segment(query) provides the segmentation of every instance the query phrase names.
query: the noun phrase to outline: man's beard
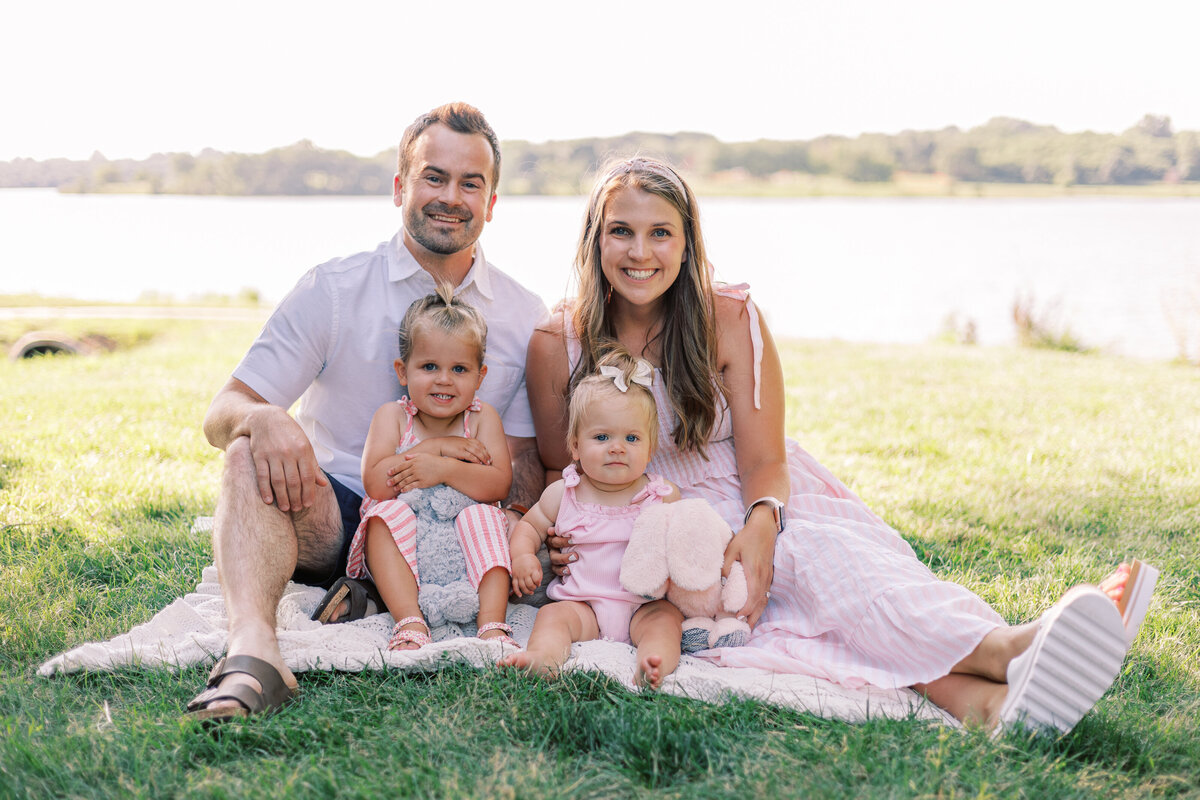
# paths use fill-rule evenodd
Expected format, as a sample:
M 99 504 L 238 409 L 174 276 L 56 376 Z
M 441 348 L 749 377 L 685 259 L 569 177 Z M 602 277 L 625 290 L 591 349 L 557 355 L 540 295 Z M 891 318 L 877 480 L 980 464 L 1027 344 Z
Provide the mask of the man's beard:
M 461 206 L 456 208 L 432 201 L 419 209 L 412 209 L 405 217 L 405 230 L 413 239 L 428 251 L 441 255 L 449 255 L 457 253 L 473 245 L 480 234 L 479 226 L 474 225 L 474 217 L 466 207 Z M 438 230 L 428 216 L 433 214 L 457 218 L 463 221 L 462 227 L 456 231 L 448 231 Z

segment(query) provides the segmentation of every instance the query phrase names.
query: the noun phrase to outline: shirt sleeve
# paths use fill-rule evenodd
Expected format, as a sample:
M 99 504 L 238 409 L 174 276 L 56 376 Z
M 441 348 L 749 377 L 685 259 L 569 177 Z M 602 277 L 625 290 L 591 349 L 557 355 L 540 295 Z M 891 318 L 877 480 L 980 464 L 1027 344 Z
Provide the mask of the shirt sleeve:
M 232 375 L 271 403 L 289 409 L 323 370 L 336 333 L 334 322 L 336 301 L 331 287 L 314 268 L 303 276 L 270 316 L 259 335 Z
M 519 438 L 533 438 L 536 432 L 529 400 L 527 383 L 525 373 L 525 354 L 534 329 L 548 318 L 548 312 L 544 303 L 537 295 L 529 293 L 529 300 L 520 306 L 525 310 L 520 317 L 522 324 L 518 336 L 521 343 L 519 350 L 519 365 L 512 371 L 513 379 L 508 390 L 512 399 L 506 404 L 499 405 L 493 403 L 498 409 L 502 407 L 501 420 L 506 435 Z

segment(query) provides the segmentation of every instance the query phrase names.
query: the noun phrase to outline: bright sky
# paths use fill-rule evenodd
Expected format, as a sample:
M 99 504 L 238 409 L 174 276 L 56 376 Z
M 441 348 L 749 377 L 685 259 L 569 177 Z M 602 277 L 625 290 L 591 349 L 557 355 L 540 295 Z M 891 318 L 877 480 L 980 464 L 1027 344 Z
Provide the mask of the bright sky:
M 406 124 L 425 110 L 450 100 L 466 100 L 483 109 L 502 139 L 548 140 L 643 131 L 703 131 L 726 141 L 811 138 L 819 135 L 975 126 L 994 116 L 1016 117 L 1070 131 L 1119 132 L 1149 113 L 1169 115 L 1176 130 L 1200 130 L 1200 61 L 1193 38 L 1200 27 L 1200 3 L 1187 1 L 1009 0 L 1002 2 L 896 0 L 615 2 L 430 0 L 286 0 L 119 0 L 76 2 L 39 0 L 7 4 L 0 17 L 0 161 L 18 157 L 144 157 L 153 152 L 219 150 L 257 152 L 308 138 L 318 145 L 368 155 L 394 146 Z

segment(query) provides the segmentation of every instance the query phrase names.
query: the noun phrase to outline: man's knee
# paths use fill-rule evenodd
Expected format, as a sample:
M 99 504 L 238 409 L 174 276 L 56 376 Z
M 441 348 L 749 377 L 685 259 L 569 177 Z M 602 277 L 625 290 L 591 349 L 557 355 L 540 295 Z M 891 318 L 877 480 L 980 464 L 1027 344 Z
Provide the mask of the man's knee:
M 231 441 L 225 450 L 223 470 L 227 480 L 231 479 L 238 482 L 245 480 L 255 481 L 255 471 L 249 437 L 245 436 L 240 436 Z

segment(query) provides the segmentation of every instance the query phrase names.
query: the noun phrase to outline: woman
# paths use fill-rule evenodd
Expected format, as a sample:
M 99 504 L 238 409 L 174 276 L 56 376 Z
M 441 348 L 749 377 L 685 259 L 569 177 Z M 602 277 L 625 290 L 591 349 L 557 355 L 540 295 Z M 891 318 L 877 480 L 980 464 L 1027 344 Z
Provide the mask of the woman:
M 576 258 L 578 293 L 531 340 L 526 368 L 540 453 L 549 470 L 562 470 L 570 461 L 566 448 L 566 403 L 572 387 L 595 366 L 607 343 L 618 342 L 656 367 L 654 391 L 660 417 L 660 444 L 650 469 L 678 484 L 684 497 L 706 498 L 737 532 L 726 553 L 726 570 L 736 560 L 745 568 L 752 598 L 740 612 L 756 628 L 748 646 L 708 652 L 716 663 L 809 674 L 850 686 L 913 687 L 962 721 L 991 727 L 1014 724 L 1070 730 L 1114 681 L 1127 648 L 1121 618 L 1111 600 L 1095 587 L 1076 587 L 1036 623 L 1012 627 L 977 596 L 960 586 L 938 580 L 916 557 L 910 546 L 828 471 L 784 435 L 784 378 L 773 340 L 742 287 L 714 286 L 704 248 L 695 196 L 676 172 L 662 162 L 637 157 L 612 166 L 598 179 L 591 196 Z

